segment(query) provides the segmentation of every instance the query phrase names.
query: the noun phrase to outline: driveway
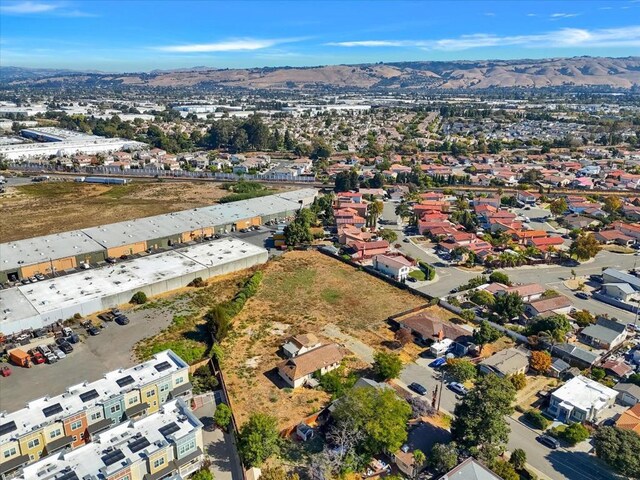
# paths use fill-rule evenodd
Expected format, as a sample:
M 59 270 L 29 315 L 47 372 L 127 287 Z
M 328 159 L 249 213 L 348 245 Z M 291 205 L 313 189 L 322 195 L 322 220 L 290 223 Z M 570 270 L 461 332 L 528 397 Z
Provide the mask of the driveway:
M 235 441 L 234 436 L 218 428 L 212 431 L 208 427 L 203 430 L 203 442 L 205 454 L 208 456 L 212 463 L 210 469 L 214 476 L 214 480 L 240 480 L 243 478 L 242 469 Z M 215 410 L 212 404 L 208 404 L 194 411 L 205 427 L 211 425 L 213 421 L 213 415 Z
M 323 330 L 323 334 L 332 339 L 342 344 L 361 359 L 367 363 L 372 364 L 374 363 L 374 356 L 375 350 L 366 344 L 352 336 L 344 333 L 340 329 L 340 328 L 333 324 L 327 324 Z

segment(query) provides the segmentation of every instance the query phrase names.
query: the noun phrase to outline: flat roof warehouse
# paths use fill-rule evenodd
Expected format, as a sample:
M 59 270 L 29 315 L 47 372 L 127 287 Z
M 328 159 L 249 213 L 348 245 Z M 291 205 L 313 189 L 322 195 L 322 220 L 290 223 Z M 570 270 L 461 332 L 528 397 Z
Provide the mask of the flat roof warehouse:
M 185 243 L 200 236 L 226 232 L 247 226 L 255 219 L 260 223 L 279 215 L 292 214 L 302 206 L 308 206 L 318 193 L 315 189 L 301 189 L 294 191 L 247 200 L 138 219 L 67 232 L 0 244 L 0 281 L 15 280 L 31 276 L 36 273 L 51 274 L 52 272 L 75 268 L 82 262 L 98 263 L 107 257 L 140 252 L 150 248 L 158 248 L 177 243 Z M 55 262 L 63 259 L 70 259 L 66 262 Z M 164 243 L 156 240 L 165 239 Z M 129 249 L 128 245 L 136 245 Z

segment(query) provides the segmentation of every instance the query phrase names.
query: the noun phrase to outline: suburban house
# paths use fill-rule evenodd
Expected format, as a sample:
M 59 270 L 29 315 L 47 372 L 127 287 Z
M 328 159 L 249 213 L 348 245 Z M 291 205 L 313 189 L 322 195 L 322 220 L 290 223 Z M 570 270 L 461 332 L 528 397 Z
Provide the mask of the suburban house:
M 438 478 L 438 480 L 502 480 L 502 478 L 490 470 L 481 463 L 472 457 L 469 457 L 444 475 Z
M 403 256 L 376 255 L 373 259 L 373 265 L 374 269 L 399 281 L 404 281 L 414 266 L 414 263 Z
M 627 411 L 623 412 L 616 422 L 615 426 L 621 429 L 634 431 L 640 435 L 640 403 L 630 407 Z
M 622 405 L 631 406 L 636 405 L 640 403 L 640 386 L 632 383 L 621 383 L 616 384 L 613 388 L 618 392 L 618 400 Z
M 278 364 L 278 373 L 290 387 L 296 388 L 304 385 L 312 379 L 314 373 L 324 374 L 337 368 L 344 357 L 346 353 L 336 344 L 331 344 L 323 345 L 307 352 L 286 360 Z
M 626 378 L 634 372 L 634 368 L 623 360 L 615 359 L 610 358 L 604 362 L 601 366 L 610 377 L 618 379 L 620 381 Z
M 454 341 L 452 349 L 457 355 L 461 355 L 466 354 L 471 344 L 473 338 L 471 332 L 461 327 L 451 323 L 434 319 L 427 314 L 423 312 L 400 319 L 396 319 L 398 326 L 410 330 L 415 337 L 423 342 L 430 344 L 434 342 L 441 341 L 446 338 Z
M 620 284 L 627 284 L 631 286 L 635 291 L 640 291 L 640 278 L 625 272 L 620 271 L 612 268 L 606 268 L 602 273 L 603 284 L 613 283 Z
M 537 300 L 529 302 L 525 307 L 525 312 L 528 316 L 533 317 L 541 315 L 560 314 L 566 314 L 571 311 L 572 305 L 570 301 L 566 296 L 558 295 L 558 296 L 547 298 L 541 298 Z
M 606 283 L 601 286 L 601 293 L 602 293 L 614 299 L 619 300 L 626 303 L 630 302 L 633 297 L 637 294 L 636 290 L 628 283 Z
M 549 376 L 556 378 L 562 378 L 565 374 L 571 367 L 568 363 L 563 360 L 559 358 L 554 358 L 550 368 L 547 372 Z
M 317 337 L 313 334 L 302 334 L 293 337 L 286 343 L 282 347 L 284 355 L 288 358 L 292 358 L 305 353 L 321 346 L 321 344 Z
M 516 293 L 521 297 L 524 302 L 531 302 L 541 298 L 546 289 L 541 285 L 537 283 L 509 286 L 498 283 L 491 283 L 485 290 L 495 295 L 501 295 L 505 294 Z
M 599 349 L 610 350 L 623 343 L 627 336 L 626 326 L 616 321 L 599 317 L 596 324 L 585 327 L 580 333 L 579 338 L 581 342 Z
M 634 244 L 636 240 L 632 237 L 628 236 L 623 233 L 616 230 L 603 230 L 593 234 L 596 239 L 603 244 L 615 244 L 623 246 L 628 246 Z
M 529 367 L 529 355 L 525 352 L 517 348 L 509 348 L 498 352 L 479 363 L 479 370 L 483 373 L 493 373 L 502 378 L 521 373 L 523 374 L 527 372 Z
M 584 368 L 590 367 L 600 359 L 600 355 L 598 354 L 569 343 L 563 343 L 552 346 L 551 353 L 567 362 L 573 366 Z
M 601 384 L 596 381 L 580 375 L 571 379 L 551 394 L 548 412 L 555 419 L 563 423 L 580 422 L 592 422 L 597 421 L 599 415 L 607 408 L 614 405 L 618 392 Z

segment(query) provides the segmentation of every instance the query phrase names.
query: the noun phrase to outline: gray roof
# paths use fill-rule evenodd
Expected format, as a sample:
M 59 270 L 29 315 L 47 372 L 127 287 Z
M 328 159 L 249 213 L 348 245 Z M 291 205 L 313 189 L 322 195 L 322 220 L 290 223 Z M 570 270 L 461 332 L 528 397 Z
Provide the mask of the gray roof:
M 588 326 L 582 330 L 581 335 L 599 340 L 605 343 L 610 343 L 617 339 L 625 330 L 625 326 L 612 320 L 599 319 L 597 324 Z
M 469 457 L 457 466 L 440 478 L 439 480 L 502 480 L 502 478 L 497 475 L 472 457 Z
M 604 287 L 614 286 L 620 289 L 623 293 L 627 294 L 631 294 L 635 293 L 635 289 L 628 283 L 614 283 L 608 282 L 610 283 L 604 283 L 603 286 Z
M 559 358 L 555 358 L 551 364 L 551 368 L 559 372 L 562 372 L 569 369 L 570 365 L 566 362 L 563 360 Z
M 552 349 L 552 353 L 556 352 L 561 355 L 564 354 L 577 360 L 582 361 L 590 365 L 594 363 L 599 359 L 599 355 L 571 344 L 565 343 L 561 344 L 554 345 Z
M 621 392 L 625 392 L 631 395 L 637 399 L 640 399 L 640 386 L 632 383 L 620 382 L 613 387 L 615 391 Z
M 640 278 L 625 272 L 620 271 L 612 268 L 606 268 L 602 273 L 603 276 L 606 283 L 626 283 L 632 286 L 637 290 L 640 289 Z M 612 281 L 607 279 L 608 276 Z

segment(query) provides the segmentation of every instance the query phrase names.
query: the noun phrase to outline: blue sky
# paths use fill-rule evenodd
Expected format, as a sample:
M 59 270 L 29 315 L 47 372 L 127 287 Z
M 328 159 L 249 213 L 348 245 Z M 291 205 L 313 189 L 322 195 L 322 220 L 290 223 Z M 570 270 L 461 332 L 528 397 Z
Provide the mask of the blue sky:
M 198 66 L 216 67 L 305 66 L 330 64 L 430 60 L 538 58 L 582 55 L 605 56 L 640 55 L 640 0 L 585 1 L 523 0 L 484 1 L 480 0 L 456 1 L 303 1 L 200 1 L 0 0 L 0 64 L 32 67 L 86 69 L 108 71 L 141 71 Z

